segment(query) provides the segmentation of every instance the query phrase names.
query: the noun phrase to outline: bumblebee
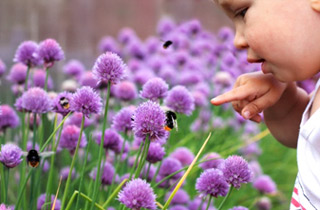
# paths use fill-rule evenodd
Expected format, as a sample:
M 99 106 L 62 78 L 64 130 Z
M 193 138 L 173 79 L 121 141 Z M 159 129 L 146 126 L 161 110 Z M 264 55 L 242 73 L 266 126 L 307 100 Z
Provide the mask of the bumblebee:
M 23 154 L 27 157 L 26 158 L 28 165 L 35 168 L 39 166 L 41 156 L 42 157 L 44 158 L 50 156 L 55 153 L 51 151 L 50 152 L 46 152 L 38 153 L 38 151 L 34 149 L 31 149 L 27 154 L 25 153 Z
M 166 49 L 174 43 L 170 40 L 168 40 L 164 42 L 163 47 L 165 49 Z
M 68 109 L 70 107 L 69 102 L 69 100 L 67 98 L 63 97 L 61 97 L 59 102 L 61 106 L 65 109 Z
M 168 110 L 165 112 L 166 118 L 166 122 L 164 128 L 165 130 L 170 131 L 174 128 L 177 130 L 178 130 L 177 120 L 177 116 L 176 116 L 175 112 L 171 111 L 172 110 Z

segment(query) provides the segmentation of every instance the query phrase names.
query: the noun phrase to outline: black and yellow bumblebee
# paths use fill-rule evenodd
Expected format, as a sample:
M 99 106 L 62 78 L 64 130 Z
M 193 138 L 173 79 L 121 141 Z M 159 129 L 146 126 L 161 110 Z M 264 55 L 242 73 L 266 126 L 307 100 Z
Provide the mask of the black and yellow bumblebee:
M 28 165 L 35 168 L 39 166 L 40 162 L 40 159 L 43 158 L 53 155 L 55 153 L 52 151 L 44 152 L 40 153 L 36 150 L 34 149 L 29 150 L 26 154 L 26 152 L 22 153 L 26 156 L 26 158 Z
M 67 98 L 63 97 L 61 97 L 59 102 L 61 106 L 65 109 L 68 109 L 70 107 L 69 100 Z
M 166 49 L 174 43 L 170 40 L 168 40 L 164 42 L 163 47 L 165 49 Z
M 176 113 L 170 110 L 169 110 L 165 111 L 165 113 L 166 117 L 164 129 L 168 131 L 170 131 L 175 128 L 177 131 L 178 129 L 177 121 L 177 117 Z

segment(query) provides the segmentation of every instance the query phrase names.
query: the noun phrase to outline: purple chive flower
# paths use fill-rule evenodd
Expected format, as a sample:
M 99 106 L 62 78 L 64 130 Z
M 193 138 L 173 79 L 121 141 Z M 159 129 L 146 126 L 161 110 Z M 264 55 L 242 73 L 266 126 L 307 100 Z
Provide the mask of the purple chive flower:
M 258 210 L 270 210 L 272 208 L 272 204 L 270 199 L 267 197 L 263 197 L 259 199 L 255 205 Z
M 85 72 L 81 75 L 79 83 L 82 86 L 88 86 L 94 89 L 98 88 L 97 87 L 98 80 L 95 78 L 94 77 L 93 73 L 90 71 L 86 71 L 88 72 Z
M 175 23 L 172 19 L 168 17 L 163 17 L 165 18 L 162 18 L 159 22 L 157 26 L 157 34 L 161 35 L 159 36 L 161 37 L 165 37 L 176 28 L 176 24 Z
M 53 101 L 53 110 L 54 112 L 62 114 L 64 116 L 65 116 L 71 111 L 70 108 L 70 102 L 72 99 L 72 93 L 65 91 L 66 92 L 59 93 L 55 98 Z
M 25 64 L 18 63 L 16 64 L 14 64 L 10 70 L 9 75 L 8 74 L 7 79 L 15 84 L 24 84 L 26 79 L 27 70 L 27 66 L 23 65 Z
M 184 147 L 178 147 L 180 148 L 176 148 L 170 155 L 170 157 L 174 158 L 180 161 L 182 165 L 183 166 L 190 165 L 194 158 L 194 155 L 188 148 Z
M 168 157 L 164 159 L 161 166 L 159 170 L 159 174 L 161 177 L 165 177 L 183 168 L 182 167 L 181 162 L 174 158 Z M 172 178 L 177 179 L 181 177 L 182 175 L 181 171 L 180 173 L 176 174 L 177 175 L 172 176 Z
M 266 175 L 262 175 L 255 179 L 255 181 L 253 183 L 253 187 L 260 191 L 260 192 L 270 194 L 276 193 L 277 189 L 277 187 L 275 183 L 271 178 L 270 176 Z
M 123 81 L 121 82 L 115 86 L 115 97 L 121 100 L 125 101 L 129 101 L 134 100 L 137 96 L 137 90 L 136 86 L 133 82 L 127 81 Z
M 0 77 L 2 77 L 6 70 L 6 66 L 4 62 L 0 59 Z
M 24 92 L 21 98 L 22 102 L 22 104 L 21 104 L 23 109 L 29 112 L 36 113 L 46 113 L 52 110 L 52 101 L 50 97 L 48 95 L 46 91 L 38 87 L 32 87 L 34 88 L 30 88 L 28 91 Z
M 115 173 L 115 169 L 114 169 L 113 165 L 108 162 L 105 162 L 103 168 L 101 179 L 101 183 L 104 185 L 110 185 L 112 184 L 112 180 Z M 96 168 L 91 172 L 90 177 L 94 180 L 95 180 L 97 175 L 97 168 Z
M 46 73 L 45 71 L 41 69 L 38 69 L 33 72 L 33 82 L 35 87 L 37 87 L 44 88 L 45 84 Z M 53 89 L 53 81 L 51 77 L 49 75 L 48 80 L 47 86 L 49 90 Z
M 40 64 L 42 62 L 38 59 L 37 55 L 38 45 L 36 42 L 32 41 L 23 41 L 19 46 L 15 54 L 14 60 L 12 61 L 17 62 L 19 62 L 24 64 L 27 66 L 36 66 Z
M 78 78 L 82 75 L 85 70 L 85 66 L 79 61 L 74 59 L 72 60 L 71 60 L 66 64 L 63 67 L 63 72 L 68 75 L 73 77 Z
M 101 112 L 102 106 L 102 100 L 98 93 L 94 91 L 91 87 L 85 86 L 76 91 L 73 95 L 71 101 L 70 100 L 70 105 L 74 111 L 78 112 L 82 112 L 86 117 L 93 113 L 98 114 Z
M 118 40 L 121 44 L 126 45 L 130 43 L 132 41 L 138 38 L 137 37 L 137 36 L 134 30 L 130 28 L 126 27 L 122 29 L 121 29 L 118 35 Z
M 156 201 L 155 203 L 156 196 L 153 191 L 153 190 L 148 182 L 139 178 L 131 181 L 127 183 L 125 187 L 119 192 L 118 196 L 118 200 L 122 203 L 128 208 L 135 210 L 138 210 L 142 208 L 151 209 L 153 210 L 156 209 Z
M 132 130 L 132 119 L 134 112 L 136 108 L 133 106 L 129 106 L 131 107 L 127 107 L 123 108 L 113 117 L 112 128 L 119 132 L 127 132 Z
M 188 208 L 182 205 L 175 205 L 171 207 L 170 206 L 169 210 L 188 210 Z
M 215 197 L 222 196 L 226 196 L 229 190 L 229 185 L 226 181 L 222 171 L 218 169 L 208 169 L 201 173 L 201 174 L 199 178 L 197 179 L 196 184 L 196 190 L 204 196 L 210 195 L 211 196 Z
M 232 155 L 225 160 L 222 168 L 225 178 L 229 184 L 233 185 L 235 188 L 239 189 L 242 183 L 246 183 L 250 182 L 252 177 L 252 173 L 246 160 L 244 160 L 241 156 L 233 155 Z
M 213 152 L 211 153 L 210 153 L 204 156 L 203 160 L 209 160 L 209 161 L 204 162 L 199 165 L 203 170 L 209 169 L 212 168 L 220 168 L 221 165 L 224 161 L 218 153 Z M 209 159 L 213 159 L 211 160 Z
M 1 205 L 0 203 L 0 210 L 13 210 L 15 209 L 8 206 L 7 208 L 6 205 L 2 203 Z
M 137 84 L 142 86 L 143 85 L 149 80 L 154 77 L 155 77 L 155 76 L 152 70 L 147 68 L 145 68 L 140 70 L 135 73 L 134 73 L 133 77 L 133 81 Z
M 39 44 L 38 53 L 39 59 L 43 60 L 44 64 L 45 67 L 48 68 L 52 67 L 55 61 L 59 61 L 63 59 L 64 59 L 64 53 L 57 41 L 53 39 L 46 39 Z
M 82 120 L 83 114 L 80 112 L 76 112 L 72 114 L 66 121 L 66 125 L 76 125 L 77 127 L 81 127 Z M 91 119 L 87 118 L 85 118 L 84 124 L 84 128 L 86 128 L 92 125 L 95 122 Z
M 190 199 L 189 195 L 185 190 L 181 189 L 179 189 L 176 193 L 172 200 L 171 199 L 171 204 L 174 205 L 179 204 L 183 204 L 187 203 Z M 171 193 L 172 192 L 168 192 L 165 197 L 167 201 L 169 197 Z
M 154 101 L 164 98 L 167 94 L 168 90 L 168 84 L 161 78 L 153 78 L 149 80 L 143 85 L 142 90 L 139 95 L 143 98 L 148 99 Z
M 20 164 L 22 160 L 21 155 L 22 157 L 22 151 L 18 146 L 14 144 L 9 143 L 1 146 L 0 157 L 0 162 L 2 162 L 2 164 L 8 168 L 13 168 Z
M 194 200 L 189 202 L 188 207 L 189 210 L 198 210 L 202 202 L 202 205 L 200 209 L 201 210 L 206 210 L 206 206 L 207 202 L 206 200 L 203 204 L 202 201 L 202 199 L 198 197 L 197 196 Z M 210 206 L 208 210 L 215 210 L 217 209 L 212 206 Z
M 76 148 L 79 136 L 80 136 L 80 128 L 74 125 L 68 125 L 63 128 L 61 135 L 60 143 L 59 144 L 61 148 L 65 148 L 69 150 L 71 154 L 73 154 Z M 82 133 L 82 138 L 81 138 L 79 147 L 82 148 L 86 146 L 87 144 L 85 133 Z
M 119 134 L 114 130 L 110 128 L 109 128 L 105 130 L 105 134 L 103 142 L 103 146 L 106 150 L 108 149 L 112 150 L 117 153 L 120 153 L 121 151 L 123 141 L 124 141 L 121 135 Z M 100 144 L 102 135 L 100 131 L 99 133 L 96 134 L 95 138 L 97 143 Z
M 105 36 L 107 37 L 103 37 L 99 43 L 99 44 L 98 48 L 101 53 L 104 53 L 109 51 L 112 52 L 119 54 L 120 52 L 120 48 L 117 42 L 114 38 L 110 36 Z
M 190 92 L 183 86 L 178 86 L 180 85 L 173 87 L 168 93 L 167 97 L 166 97 L 164 102 L 166 105 L 167 106 L 172 109 L 176 112 L 181 113 L 188 115 L 191 115 L 195 107 L 194 103 L 194 99 Z
M 44 206 L 48 206 L 48 203 L 46 203 L 46 194 L 43 194 L 39 196 L 37 203 L 37 210 L 42 210 Z M 60 210 L 61 206 L 61 201 L 58 199 L 57 198 L 54 210 Z M 51 197 L 50 205 L 50 209 L 52 209 L 53 204 L 55 197 L 55 195 L 51 195 L 50 197 Z
M 217 37 L 222 41 L 228 41 L 233 40 L 234 36 L 234 34 L 233 30 L 229 27 L 222 27 L 218 32 L 218 33 Z
M 147 161 L 151 163 L 155 163 L 162 160 L 165 154 L 165 149 L 158 143 L 154 142 L 153 141 L 150 145 L 146 159 Z
M 4 104 L 0 106 L 1 110 L 0 119 L 0 131 L 3 131 L 7 129 L 8 128 L 15 128 L 19 125 L 20 121 L 18 116 L 14 109 L 9 106 Z
M 60 172 L 60 176 L 62 177 L 62 180 L 67 180 L 69 172 L 70 172 L 70 167 L 66 167 L 62 168 Z M 71 175 L 71 179 L 75 179 L 77 174 L 76 173 L 75 169 L 73 168 Z
M 236 206 L 230 209 L 228 210 L 250 210 L 248 208 L 241 206 Z
M 149 101 L 147 101 L 138 106 L 139 107 L 135 110 L 133 123 L 133 130 L 136 136 L 145 139 L 147 135 L 149 136 L 150 140 L 158 140 L 164 137 L 166 133 L 164 129 L 165 121 L 166 117 L 164 112 L 159 105 L 153 102 Z
M 99 56 L 95 63 L 92 71 L 94 75 L 100 83 L 103 81 L 107 82 L 111 82 L 111 84 L 116 84 L 123 78 L 126 66 L 123 61 L 117 54 L 111 52 L 107 52 Z

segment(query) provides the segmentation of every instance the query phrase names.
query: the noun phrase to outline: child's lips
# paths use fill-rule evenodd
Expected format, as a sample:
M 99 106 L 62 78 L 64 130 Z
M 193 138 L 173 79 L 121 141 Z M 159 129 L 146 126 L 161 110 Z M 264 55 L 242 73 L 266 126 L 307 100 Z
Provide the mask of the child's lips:
M 270 73 L 267 68 L 267 65 L 265 61 L 264 60 L 261 64 L 261 69 L 264 74 Z

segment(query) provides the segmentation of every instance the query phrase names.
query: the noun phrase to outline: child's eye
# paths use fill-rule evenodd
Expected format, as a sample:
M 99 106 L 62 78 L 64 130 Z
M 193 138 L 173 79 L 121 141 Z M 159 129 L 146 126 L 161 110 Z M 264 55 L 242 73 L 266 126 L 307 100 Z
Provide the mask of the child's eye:
M 238 16 L 244 18 L 248 9 L 249 8 L 246 8 L 242 9 L 238 12 L 237 12 L 235 16 L 238 17 Z

